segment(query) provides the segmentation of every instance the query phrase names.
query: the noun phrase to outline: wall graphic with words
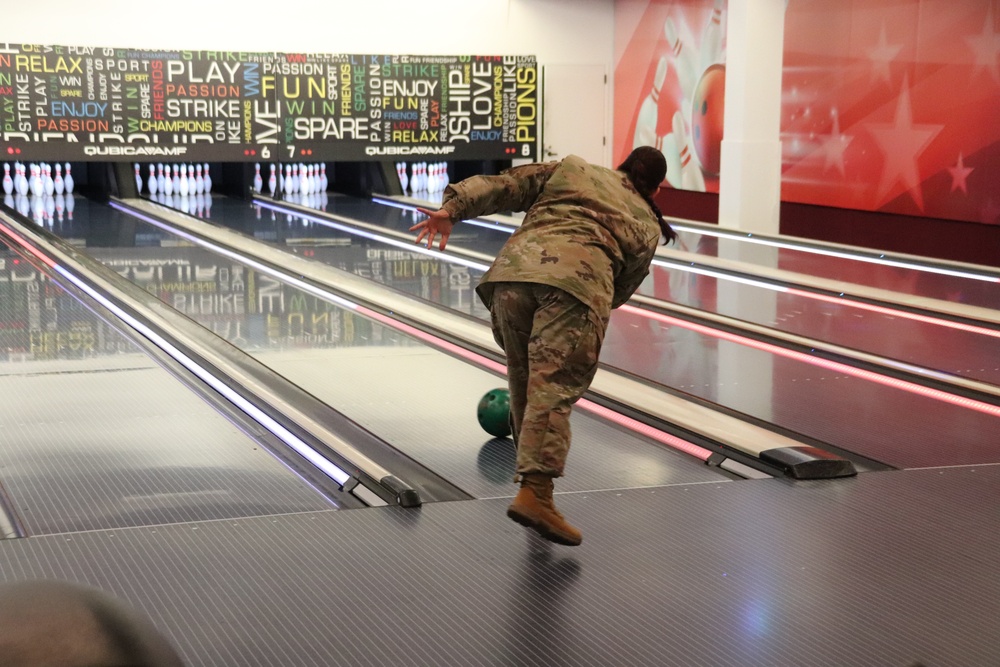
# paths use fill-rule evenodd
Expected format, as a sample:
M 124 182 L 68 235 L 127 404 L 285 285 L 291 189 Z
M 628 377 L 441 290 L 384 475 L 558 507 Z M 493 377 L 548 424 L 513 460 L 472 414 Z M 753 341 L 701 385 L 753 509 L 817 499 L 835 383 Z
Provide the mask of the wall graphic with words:
M 0 150 L 6 160 L 104 160 L 157 161 L 176 158 L 202 161 L 311 160 L 319 161 L 396 159 L 429 156 L 453 160 L 535 158 L 540 121 L 538 68 L 534 56 L 412 56 L 209 51 L 161 51 L 0 43 Z

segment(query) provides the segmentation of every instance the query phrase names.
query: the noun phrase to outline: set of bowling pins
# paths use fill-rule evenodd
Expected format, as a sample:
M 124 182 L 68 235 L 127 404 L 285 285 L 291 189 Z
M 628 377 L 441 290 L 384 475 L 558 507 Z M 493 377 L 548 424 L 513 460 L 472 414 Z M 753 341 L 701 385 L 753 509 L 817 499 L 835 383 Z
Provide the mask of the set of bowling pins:
M 448 167 L 446 162 L 431 163 L 419 162 L 409 165 L 404 162 L 398 162 L 395 166 L 403 192 L 409 192 L 416 197 L 428 199 L 427 195 L 437 195 L 445 190 L 449 182 Z
M 668 167 L 667 180 L 675 188 L 705 191 L 704 175 L 692 142 L 692 101 L 704 73 L 713 64 L 725 62 L 725 49 L 723 44 L 724 20 L 724 0 L 714 0 L 713 10 L 702 32 L 701 42 L 697 44 L 685 21 L 675 21 L 673 16 L 668 16 L 664 24 L 664 35 L 669 49 L 667 54 L 659 59 L 651 91 L 640 106 L 634 136 L 634 147 L 649 145 L 659 148 L 666 158 Z M 675 72 L 680 90 L 680 99 L 672 119 L 671 131 L 664 135 L 657 134 L 661 90 L 669 69 Z
M 200 164 L 166 164 L 160 163 L 148 165 L 148 174 L 144 178 L 140 163 L 135 163 L 134 167 L 136 184 L 138 192 L 142 194 L 144 190 L 150 195 L 162 194 L 167 196 L 178 195 L 182 197 L 198 194 L 209 194 L 212 189 L 212 182 L 208 163 Z
M 74 184 L 70 163 L 51 165 L 47 163 L 31 163 L 26 165 L 16 161 L 13 166 L 4 162 L 2 187 L 5 205 L 34 220 L 36 224 L 51 226 L 56 222 L 62 223 L 66 215 L 72 221 L 75 204 L 73 193 Z
M 284 195 L 288 198 L 293 195 L 309 195 L 327 191 L 329 185 L 325 163 L 313 164 L 306 164 L 302 163 L 278 165 L 270 164 L 266 187 L 260 164 L 256 162 L 253 180 L 253 191 L 259 194 L 265 192 L 274 196 Z
M 25 165 L 19 162 L 15 162 L 12 174 L 10 163 L 4 163 L 3 168 L 4 173 L 2 184 L 4 195 L 15 195 L 40 197 L 73 192 L 74 183 L 69 162 L 65 164 L 65 178 L 62 173 L 63 166 L 58 163 L 53 166 L 47 163 Z

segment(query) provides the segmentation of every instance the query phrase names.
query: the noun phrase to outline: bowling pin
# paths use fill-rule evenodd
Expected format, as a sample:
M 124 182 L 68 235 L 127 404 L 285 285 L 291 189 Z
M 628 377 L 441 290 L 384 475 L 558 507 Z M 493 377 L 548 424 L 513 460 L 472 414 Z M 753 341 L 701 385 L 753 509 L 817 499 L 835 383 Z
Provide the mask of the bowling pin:
M 182 197 L 186 197 L 189 193 L 189 185 L 187 175 L 187 165 L 184 164 L 179 165 L 180 174 L 178 183 L 179 187 L 179 193 Z
M 671 63 L 676 72 L 684 101 L 683 108 L 688 109 L 695 92 L 696 87 L 700 79 L 700 74 L 696 71 L 697 67 L 696 60 L 697 56 L 679 35 L 678 30 L 671 16 L 665 20 L 664 31 L 672 54 Z
M 678 189 L 682 187 L 681 170 L 681 163 L 679 151 L 673 134 L 672 132 L 656 138 L 655 147 L 661 151 L 665 158 L 667 163 L 667 170 L 666 179 L 671 186 Z
M 328 178 L 326 172 L 326 163 L 321 163 L 320 168 L 320 188 L 321 192 L 326 192 L 328 188 Z
M 668 70 L 668 63 L 666 57 L 661 57 L 657 65 L 652 89 L 640 107 L 636 122 L 636 127 L 634 135 L 633 148 L 641 146 L 651 146 L 655 144 L 657 136 L 657 127 L 659 115 L 659 95 Z
M 31 175 L 29 182 L 31 193 L 34 197 L 40 197 L 44 192 L 44 186 L 40 174 L 40 167 L 36 164 L 33 163 L 30 165 Z
M 171 175 L 171 166 L 168 164 L 164 166 L 164 182 L 163 193 L 169 198 L 174 192 L 174 180 Z
M 156 169 L 155 165 L 151 163 L 149 166 L 149 176 L 147 180 L 147 188 L 150 194 L 153 195 L 157 194 L 158 190 L 158 180 L 156 176 Z
M 55 166 L 55 177 L 53 181 L 55 193 L 61 196 L 65 188 L 65 184 L 61 174 L 62 169 L 60 164 L 56 163 Z M 60 219 L 61 222 L 61 216 Z
M 142 177 L 140 171 L 140 163 L 134 163 L 134 172 L 135 182 L 137 190 L 137 194 L 141 194 L 143 190 L 143 184 Z
M 164 173 L 164 167 L 162 163 L 157 163 L 157 181 L 158 191 L 163 194 L 166 194 L 165 178 Z
M 15 183 L 15 191 L 22 196 L 26 196 L 28 192 L 28 184 L 27 179 L 25 176 L 25 164 L 17 162 L 19 163 L 15 163 L 16 170 Z
M 68 194 L 72 194 L 74 189 L 74 180 L 71 173 L 71 167 L 70 163 L 64 163 L 65 173 L 64 181 L 65 187 L 65 192 Z M 68 206 L 68 210 L 70 213 L 72 212 Z M 70 220 L 72 217 L 70 214 Z M 70 200 L 73 198 L 69 198 Z
M 396 162 L 396 169 L 401 188 L 405 193 L 409 184 L 409 178 L 406 169 L 406 162 Z
M 209 163 L 204 163 L 203 168 L 204 173 L 205 189 L 204 188 L 205 193 L 210 193 L 212 188 L 212 181 L 210 173 Z
M 275 166 L 273 163 L 269 165 L 270 171 L 268 181 L 268 188 L 269 192 L 272 196 L 276 194 L 277 178 L 275 172 Z
M 301 175 L 300 178 L 300 192 L 303 194 L 309 194 L 311 190 L 312 184 L 310 173 L 310 168 L 303 164 L 299 165 Z
M 699 56 L 700 69 L 698 73 L 703 74 L 708 67 L 721 61 L 724 30 L 723 0 L 714 0 L 713 12 L 703 32 Z
M 681 113 L 678 109 L 673 116 L 673 132 L 680 158 L 682 187 L 685 189 L 703 192 L 705 191 L 705 183 L 701 168 L 694 156 L 694 152 L 690 144 L 689 136 Z
M 54 182 L 51 176 L 51 165 L 44 163 L 43 166 L 43 183 L 44 195 L 51 196 L 54 194 Z
M 195 193 L 200 194 L 204 192 L 204 180 L 202 172 L 202 166 L 203 165 L 199 164 L 194 165 L 195 169 Z
M 5 195 L 12 195 L 14 188 L 13 180 L 10 174 L 10 167 L 9 163 L 4 163 L 3 167 L 4 171 L 2 186 Z
M 258 194 L 260 194 L 262 190 L 262 177 L 260 171 L 260 164 L 255 162 L 255 171 L 253 179 L 253 191 Z
M 193 196 L 196 192 L 196 183 L 194 165 L 188 165 L 187 177 L 188 185 L 188 194 Z

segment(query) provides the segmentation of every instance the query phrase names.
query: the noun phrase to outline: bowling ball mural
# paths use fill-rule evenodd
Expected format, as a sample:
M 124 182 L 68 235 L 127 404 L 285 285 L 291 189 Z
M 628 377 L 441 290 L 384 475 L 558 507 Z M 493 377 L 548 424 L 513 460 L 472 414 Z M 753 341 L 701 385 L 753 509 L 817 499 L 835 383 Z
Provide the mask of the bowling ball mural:
M 715 63 L 706 69 L 699 82 L 692 102 L 691 125 L 691 140 L 698 160 L 704 172 L 715 175 L 720 174 L 721 160 L 721 144 L 723 136 L 724 117 L 725 65 Z

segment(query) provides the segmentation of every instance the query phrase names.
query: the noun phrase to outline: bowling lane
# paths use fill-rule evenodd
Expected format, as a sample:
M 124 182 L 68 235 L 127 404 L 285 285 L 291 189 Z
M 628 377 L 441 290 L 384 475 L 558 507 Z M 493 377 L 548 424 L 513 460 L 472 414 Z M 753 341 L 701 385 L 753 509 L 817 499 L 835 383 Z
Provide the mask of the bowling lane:
M 360 316 L 347 307 L 330 303 L 281 283 L 242 264 L 195 247 L 110 208 L 88 204 L 87 225 L 78 224 L 69 240 L 86 248 L 87 253 L 223 337 L 384 440 L 476 497 L 513 496 L 513 450 L 509 440 L 489 438 L 476 422 L 475 407 L 482 393 L 504 384 L 502 378 L 433 349 L 414 338 Z M 718 470 L 579 411 L 573 415 L 574 447 L 570 473 L 559 491 L 580 491 L 728 480 Z M 356 267 L 382 251 L 326 233 L 319 244 L 311 240 L 302 252 L 342 251 L 337 261 Z M 390 263 L 401 262 L 400 272 L 420 270 L 410 258 L 395 258 Z M 232 203 L 220 198 L 212 207 L 213 221 Z M 242 208 L 250 223 L 256 223 L 254 208 L 244 203 Z M 308 230 L 298 226 L 291 244 L 304 239 Z M 272 234 L 261 228 L 259 236 L 268 237 Z
M 639 310 L 626 308 L 615 312 L 602 355 L 605 364 L 656 383 L 843 450 L 896 467 L 919 467 L 1000 461 L 1000 447 L 992 435 L 1000 424 L 996 406 L 981 406 L 985 412 L 967 408 L 961 399 L 950 403 L 917 387 L 879 376 L 861 373 L 815 358 L 808 361 L 762 348 L 752 341 L 740 343 L 681 321 L 667 322 L 647 318 Z M 365 275 L 408 293 L 447 305 L 485 320 L 488 314 L 474 297 L 473 288 L 482 270 L 440 262 L 390 246 L 376 246 L 359 238 L 346 245 L 341 232 L 299 217 L 262 208 L 259 214 L 252 205 L 245 207 L 242 216 L 235 204 L 231 215 L 212 217 L 215 222 L 258 236 L 314 258 Z M 377 214 L 389 221 L 385 225 L 396 229 L 408 227 L 410 213 L 386 206 Z M 472 243 L 480 231 L 475 225 L 457 226 L 451 242 Z M 340 198 L 329 198 L 341 211 L 364 206 L 357 201 L 341 204 Z
M 666 302 L 693 308 L 876 356 L 924 369 L 1000 387 L 1000 330 L 919 316 L 900 310 L 807 292 L 768 282 L 707 271 L 654 259 L 650 277 L 640 288 L 638 294 Z M 398 230 L 419 217 L 410 210 L 401 215 L 374 208 L 380 201 L 370 202 L 356 198 L 332 197 L 326 211 Z M 493 255 L 508 236 L 495 225 L 477 225 L 452 238 L 450 245 Z
M 223 416 L 72 294 L 47 278 L 18 255 L 0 245 L 0 481 L 28 535 L 64 533 L 335 509 L 336 505 L 290 471 L 239 428 L 238 421 Z
M 957 264 L 925 258 L 889 255 L 872 250 L 816 243 L 788 241 L 779 238 L 736 233 L 681 221 L 671 222 L 677 225 L 683 249 L 703 256 L 721 259 L 735 259 L 739 261 L 810 276 L 973 306 L 1000 310 L 1000 269 Z

